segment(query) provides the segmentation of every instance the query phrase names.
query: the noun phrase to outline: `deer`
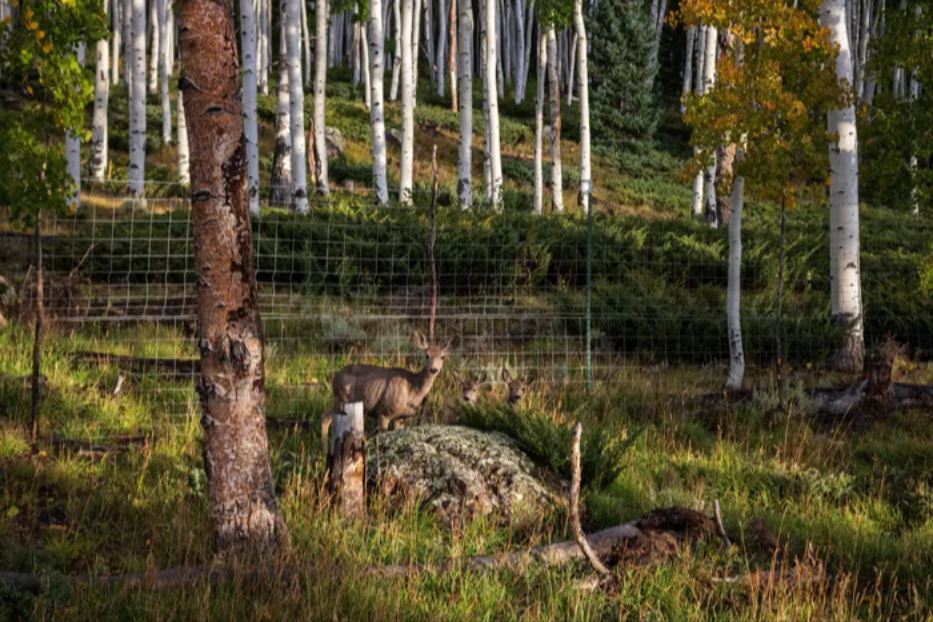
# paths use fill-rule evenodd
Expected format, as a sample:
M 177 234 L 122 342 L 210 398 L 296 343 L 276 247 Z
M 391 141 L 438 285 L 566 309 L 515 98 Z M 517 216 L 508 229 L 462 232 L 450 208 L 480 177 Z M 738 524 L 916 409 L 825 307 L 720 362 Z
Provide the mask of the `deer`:
M 506 401 L 509 406 L 516 407 L 524 397 L 530 381 L 525 378 L 513 378 L 507 368 L 503 367 L 501 371 L 501 380 L 505 383 L 507 388 Z
M 431 344 L 420 330 L 415 330 L 412 337 L 414 345 L 424 353 L 425 365 L 420 371 L 414 372 L 406 369 L 357 364 L 345 367 L 336 373 L 333 379 L 334 411 L 339 411 L 344 403 L 363 402 L 365 416 L 377 419 L 378 432 L 402 426 L 405 420 L 415 416 L 432 388 L 443 367 L 452 345 L 452 340 L 448 340 L 444 345 Z M 327 413 L 321 423 L 322 440 L 326 440 L 331 425 L 332 415 Z

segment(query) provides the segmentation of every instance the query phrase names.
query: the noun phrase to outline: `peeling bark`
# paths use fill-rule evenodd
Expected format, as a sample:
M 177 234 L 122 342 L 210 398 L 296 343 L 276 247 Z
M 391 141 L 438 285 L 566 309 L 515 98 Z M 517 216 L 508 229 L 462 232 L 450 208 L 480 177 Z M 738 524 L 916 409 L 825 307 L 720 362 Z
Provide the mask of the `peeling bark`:
M 288 541 L 287 531 L 275 499 L 265 426 L 263 348 L 252 253 L 246 153 L 232 0 L 181 0 L 179 14 L 180 41 L 183 63 L 180 85 L 185 95 L 193 161 L 191 195 L 197 281 L 198 319 L 197 345 L 200 352 L 200 375 L 197 388 L 203 412 L 201 422 L 205 433 L 204 456 L 214 534 L 220 550 L 266 551 Z

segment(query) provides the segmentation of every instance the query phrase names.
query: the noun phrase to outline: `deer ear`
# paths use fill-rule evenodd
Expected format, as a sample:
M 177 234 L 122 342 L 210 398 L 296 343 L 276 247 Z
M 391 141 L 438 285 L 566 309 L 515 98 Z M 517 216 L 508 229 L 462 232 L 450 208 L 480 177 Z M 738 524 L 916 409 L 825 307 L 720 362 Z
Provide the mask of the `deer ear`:
M 429 346 L 429 345 L 425 336 L 421 331 L 416 329 L 413 333 L 413 341 L 416 346 L 417 347 L 422 350 L 426 350 Z
M 444 349 L 449 352 L 459 344 L 459 339 L 455 336 L 448 339 L 444 345 Z
M 480 375 L 479 374 L 478 381 L 481 383 L 485 383 L 488 379 L 488 372 L 484 369 Z
M 501 377 L 502 381 L 507 383 L 511 381 L 512 377 L 510 373 L 507 368 L 503 367 L 501 371 Z

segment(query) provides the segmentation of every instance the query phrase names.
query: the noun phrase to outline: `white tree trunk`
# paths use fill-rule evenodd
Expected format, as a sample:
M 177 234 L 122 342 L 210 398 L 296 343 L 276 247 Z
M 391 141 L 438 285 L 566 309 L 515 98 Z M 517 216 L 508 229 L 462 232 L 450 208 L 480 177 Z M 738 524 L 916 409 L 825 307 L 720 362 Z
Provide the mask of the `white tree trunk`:
M 534 20 L 535 0 L 531 0 L 526 3 L 525 22 L 525 34 L 524 47 L 523 70 L 520 85 L 520 94 L 518 97 L 519 104 L 524 101 L 530 67 L 530 55 L 533 47 L 532 42 L 533 24 Z
M 372 99 L 371 83 L 372 79 L 368 36 L 367 32 L 368 24 L 360 24 L 360 51 L 362 67 L 364 92 L 364 103 L 368 111 L 371 109 Z
M 578 49 L 577 54 L 580 109 L 580 204 L 584 213 L 589 212 L 592 192 L 591 154 L 590 141 L 590 114 L 589 105 L 587 44 L 588 40 L 583 15 L 583 0 L 575 0 L 574 19 Z
M 381 4 L 383 0 L 370 0 L 369 41 L 369 57 L 371 65 L 370 100 L 371 141 L 373 164 L 373 184 L 378 204 L 384 206 L 388 204 L 389 198 L 387 178 L 387 164 L 384 110 L 384 24 L 382 20 L 383 14 Z
M 439 0 L 438 17 L 438 43 L 436 49 L 435 60 L 436 92 L 439 97 L 444 97 L 446 88 L 445 83 L 446 76 L 447 46 L 448 7 L 447 0 Z M 451 3 L 457 0 L 450 0 Z M 453 84 L 451 88 L 456 88 Z
M 514 56 L 515 66 L 514 104 L 517 106 L 521 104 L 524 98 L 525 62 L 525 27 L 524 0 L 514 0 L 514 10 L 516 29 L 516 52 Z
M 693 61 L 697 26 L 691 26 L 687 29 L 686 38 L 686 48 L 680 109 L 682 115 L 686 109 L 686 98 L 692 90 L 693 78 Z
M 111 41 L 112 45 L 111 58 L 111 83 L 116 86 L 120 83 L 120 52 L 122 44 L 123 22 L 123 0 L 112 0 L 111 14 L 112 22 L 112 36 Z
M 432 0 L 424 0 L 423 4 L 424 10 L 424 39 L 427 61 L 429 69 L 429 79 L 433 84 L 437 85 L 437 70 L 439 66 L 435 62 L 435 50 L 433 28 L 433 12 L 432 8 L 433 4 Z
M 660 43 L 663 32 L 664 19 L 666 12 L 667 4 L 667 0 L 660 0 L 657 11 L 653 16 L 654 35 L 652 40 L 651 59 L 654 68 L 658 67 Z
M 412 53 L 411 57 L 412 85 L 412 96 L 413 108 L 417 100 L 418 73 L 419 67 L 421 24 L 422 0 L 413 0 L 412 13 L 412 32 L 410 41 Z
M 314 177 L 318 194 L 325 196 L 329 194 L 325 112 L 326 108 L 327 41 L 329 21 L 329 0 L 316 0 L 315 15 L 316 19 L 315 62 L 313 112 L 315 161 L 316 169 Z
M 708 26 L 705 39 L 703 89 L 701 94 L 705 95 L 715 86 L 718 49 L 718 33 L 716 27 Z M 719 223 L 715 190 L 715 177 L 717 152 L 711 153 L 712 161 L 706 169 L 704 183 L 706 194 L 705 212 L 707 221 L 712 228 L 718 228 Z
M 401 2 L 404 0 L 387 0 L 392 3 L 393 9 L 393 25 L 395 33 L 395 37 L 393 55 L 394 59 L 392 73 L 392 77 L 390 89 L 390 101 L 398 101 L 400 80 L 402 51 L 401 14 Z
M 134 63 L 133 40 L 133 0 L 115 0 L 123 3 L 122 10 L 122 33 L 124 64 L 124 71 L 126 79 L 128 92 L 128 98 L 131 99 L 133 90 L 132 77 Z
M 307 9 L 307 0 L 300 0 L 300 39 L 302 54 L 301 58 L 303 63 L 303 68 L 302 72 L 303 80 L 310 81 L 313 74 L 312 69 L 311 37 Z
M 912 181 L 911 194 L 912 214 L 916 216 L 920 215 L 920 201 L 919 192 L 916 181 L 918 165 L 918 159 L 915 153 L 911 153 L 909 160 L 909 165 Z M 915 106 L 920 94 L 920 83 L 914 70 L 911 74 L 909 82 L 909 99 L 911 106 Z M 915 9 L 918 19 L 920 15 L 920 8 L 919 4 Z
M 148 89 L 149 94 L 157 94 L 158 88 L 160 49 L 160 25 L 161 21 L 159 13 L 159 0 L 151 0 L 149 3 L 149 29 L 150 33 L 149 38 L 150 43 L 149 48 Z
M 487 60 L 486 49 L 487 45 L 486 40 L 488 35 L 486 15 L 486 3 L 496 0 L 479 0 L 480 4 L 477 11 L 480 26 L 479 31 L 479 44 L 478 48 L 479 70 L 478 75 L 482 81 L 483 142 L 483 167 L 485 200 L 490 201 L 492 196 L 492 180 L 489 145 L 489 110 L 488 103 L 489 99 L 488 84 L 486 77 L 486 66 Z
M 286 36 L 288 60 L 289 90 L 289 112 L 291 128 L 292 185 L 291 208 L 301 215 L 308 212 L 306 145 L 304 126 L 304 94 L 303 85 L 301 43 L 302 8 L 303 0 L 286 0 Z
M 698 27 L 695 43 L 696 45 L 696 70 L 694 76 L 694 83 L 693 87 L 695 94 L 702 95 L 704 91 L 704 62 L 705 58 L 707 34 L 708 30 L 707 26 L 702 25 Z M 691 212 L 693 217 L 697 219 L 702 218 L 704 207 L 703 203 L 704 191 L 704 177 L 702 171 L 698 171 L 694 178 L 693 185 L 692 203 Z
M 413 179 L 414 118 L 413 48 L 412 44 L 413 10 L 414 0 L 399 0 L 401 4 L 401 149 L 399 201 L 404 205 L 412 205 Z
M 104 181 L 108 162 L 108 120 L 109 86 L 108 73 L 110 69 L 110 43 L 105 39 L 100 39 L 96 45 L 95 94 L 92 117 L 92 133 L 89 148 L 89 167 L 91 177 L 97 181 Z M 105 12 L 108 5 L 108 0 L 103 0 Z
M 570 57 L 568 66 L 567 79 L 567 105 L 568 107 L 572 106 L 573 100 L 573 90 L 575 73 L 576 59 L 576 55 L 578 48 L 577 34 L 574 32 L 571 48 L 569 53 Z
M 80 200 L 81 178 L 81 147 L 80 136 L 71 132 L 66 132 L 65 145 L 66 164 L 67 172 L 74 185 L 74 194 L 68 199 L 69 206 L 76 207 Z M 83 43 L 79 43 L 76 49 L 76 55 L 79 64 L 83 66 L 85 59 L 85 47 Z
M 274 157 L 271 181 L 271 202 L 275 205 L 287 205 L 290 199 L 292 182 L 291 167 L 291 140 L 290 117 L 289 77 L 285 22 L 283 19 L 280 31 L 279 78 L 276 91 L 276 111 L 275 134 Z M 286 3 L 282 2 L 283 16 Z
M 471 0 L 450 0 L 458 2 L 457 36 L 458 68 L 457 82 L 459 105 L 459 139 L 457 192 L 459 204 L 462 209 L 472 209 L 472 147 L 473 129 L 472 86 L 473 10 Z
M 744 178 L 737 174 L 733 181 L 731 202 L 732 210 L 728 231 L 729 236 L 727 283 L 727 323 L 730 358 L 729 370 L 726 385 L 727 389 L 736 390 L 741 389 L 743 383 L 745 368 L 745 361 L 741 325 L 741 274 L 742 252 L 742 215 L 744 203 Z
M 170 51 L 168 37 L 168 27 L 167 0 L 155 0 L 158 5 L 160 53 L 159 66 L 162 121 L 162 141 L 165 146 L 172 143 L 172 121 L 168 79 L 169 73 Z
M 861 0 L 862 4 L 861 15 L 861 20 L 859 40 L 857 69 L 854 78 L 854 93 L 857 98 L 864 99 L 865 72 L 868 54 L 868 47 L 870 35 L 869 28 L 871 17 L 871 0 Z
M 145 0 L 132 0 L 132 88 L 130 100 L 129 129 L 129 156 L 128 183 L 130 195 L 142 196 L 144 192 L 146 141 L 147 132 L 146 115 L 146 11 Z
M 535 134 L 534 157 L 534 209 L 537 214 L 543 213 L 543 152 L 544 108 L 548 42 L 546 33 L 542 30 L 539 35 L 538 40 L 537 90 L 535 104 Z
M 830 179 L 830 266 L 832 315 L 834 322 L 849 327 L 845 343 L 836 355 L 835 364 L 838 369 L 861 372 L 864 356 L 864 348 L 860 269 L 860 249 L 858 187 L 858 144 L 854 104 L 828 113 L 828 129 L 838 140 L 830 145 L 829 154 L 831 174 Z M 853 78 L 851 56 L 846 28 L 845 0 L 823 0 L 820 16 L 821 24 L 829 29 L 831 41 L 839 47 L 836 65 L 836 78 L 851 84 Z
M 180 182 L 186 185 L 190 184 L 189 146 L 182 90 L 179 90 L 177 104 L 177 146 L 176 151 L 178 175 Z
M 495 74 L 498 92 L 504 92 L 504 75 L 501 48 L 499 48 L 499 42 L 502 38 L 502 12 L 497 8 L 502 0 L 491 0 L 493 8 L 493 22 L 496 27 L 489 30 L 494 34 L 491 38 L 496 49 L 495 62 L 494 64 L 496 72 Z M 498 101 L 498 93 L 496 98 Z
M 242 74 L 242 91 L 241 96 L 243 108 L 244 129 L 247 163 L 249 208 L 250 212 L 254 217 L 259 215 L 259 156 L 257 102 L 257 25 L 254 0 L 239 0 Z
M 267 96 L 269 92 L 269 69 L 271 61 L 271 0 L 258 0 L 259 14 L 257 36 L 257 80 L 259 92 Z
M 451 95 L 451 110 L 455 112 L 459 111 L 457 70 L 458 54 L 458 46 L 457 39 L 458 35 L 457 12 L 458 14 L 457 0 L 449 0 L 448 4 L 449 22 L 448 34 L 449 36 L 449 42 L 446 61 Z
M 498 210 L 502 207 L 502 185 L 503 181 L 500 140 L 497 80 L 496 15 L 496 0 L 486 0 L 485 7 L 486 30 L 485 63 L 485 77 L 487 94 L 488 122 L 488 130 L 487 134 L 490 166 L 491 188 L 490 198 L 493 209 Z
M 564 212 L 563 197 L 561 156 L 560 149 L 561 119 L 560 103 L 560 81 L 558 63 L 557 39 L 555 30 L 553 26 L 547 29 L 547 46 L 549 102 L 551 117 L 550 142 L 552 167 L 551 174 L 552 198 L 552 207 L 555 212 Z

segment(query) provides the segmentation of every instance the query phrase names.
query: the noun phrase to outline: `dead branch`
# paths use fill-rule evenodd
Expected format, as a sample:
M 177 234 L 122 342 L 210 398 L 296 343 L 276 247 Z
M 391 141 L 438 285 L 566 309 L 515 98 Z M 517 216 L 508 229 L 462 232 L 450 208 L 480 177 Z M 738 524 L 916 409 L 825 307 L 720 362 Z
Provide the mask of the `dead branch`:
M 718 532 L 726 548 L 731 547 L 731 542 L 725 529 L 722 521 L 720 501 L 716 498 L 713 503 L 714 513 L 715 520 Z
M 580 445 L 582 432 L 582 425 L 578 422 L 575 426 L 572 449 L 572 477 L 570 491 L 570 520 L 576 541 L 586 559 L 598 574 L 605 576 L 611 575 L 610 570 L 602 563 L 590 546 L 581 525 L 580 513 L 581 459 Z

